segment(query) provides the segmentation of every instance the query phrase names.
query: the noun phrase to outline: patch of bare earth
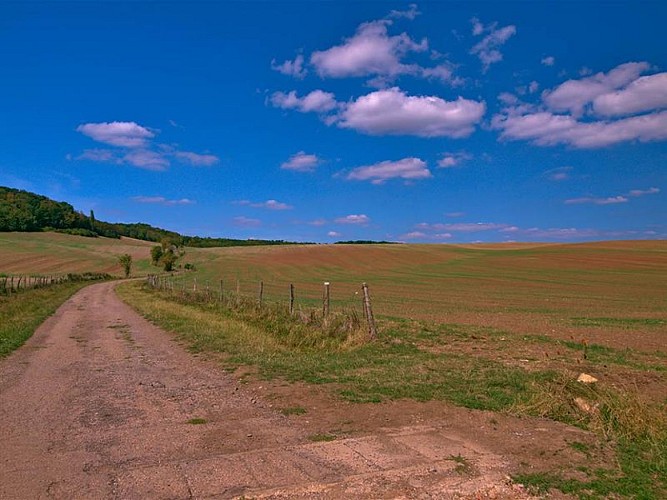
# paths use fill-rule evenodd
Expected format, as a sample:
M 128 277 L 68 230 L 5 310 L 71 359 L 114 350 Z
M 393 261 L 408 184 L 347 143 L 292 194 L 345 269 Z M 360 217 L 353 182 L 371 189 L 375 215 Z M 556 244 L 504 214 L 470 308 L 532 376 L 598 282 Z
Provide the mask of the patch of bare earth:
M 0 499 L 62 498 L 232 498 L 242 496 L 261 498 L 527 498 L 527 492 L 507 480 L 511 471 L 571 468 L 587 459 L 567 444 L 572 442 L 593 443 L 593 437 L 582 431 L 548 421 L 515 418 L 455 408 L 439 403 L 399 402 L 375 405 L 358 405 L 341 402 L 322 387 L 255 382 L 244 384 L 210 360 L 198 359 L 171 340 L 168 334 L 143 319 L 117 298 L 111 282 L 84 288 L 44 323 L 25 346 L 0 363 L 0 458 L 1 464 Z M 279 409 L 301 407 L 300 415 L 284 416 Z

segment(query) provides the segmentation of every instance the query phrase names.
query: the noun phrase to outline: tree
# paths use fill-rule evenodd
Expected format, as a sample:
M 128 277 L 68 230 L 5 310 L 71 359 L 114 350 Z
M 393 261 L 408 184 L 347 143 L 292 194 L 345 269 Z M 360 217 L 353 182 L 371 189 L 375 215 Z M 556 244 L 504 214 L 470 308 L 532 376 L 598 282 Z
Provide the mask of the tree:
M 161 259 L 161 262 L 164 267 L 164 271 L 171 272 L 178 258 L 171 249 L 164 253 Z
M 152 248 L 151 249 L 151 261 L 153 265 L 157 266 L 160 262 L 160 261 L 164 254 L 162 246 L 159 245 Z
M 95 223 L 96 222 L 94 212 L 91 208 L 90 213 L 89 220 L 90 226 L 90 230 L 94 231 L 96 230 Z
M 125 274 L 125 278 L 129 278 L 131 273 L 132 260 L 132 256 L 129 254 L 123 254 L 118 257 L 119 262 L 123 268 Z

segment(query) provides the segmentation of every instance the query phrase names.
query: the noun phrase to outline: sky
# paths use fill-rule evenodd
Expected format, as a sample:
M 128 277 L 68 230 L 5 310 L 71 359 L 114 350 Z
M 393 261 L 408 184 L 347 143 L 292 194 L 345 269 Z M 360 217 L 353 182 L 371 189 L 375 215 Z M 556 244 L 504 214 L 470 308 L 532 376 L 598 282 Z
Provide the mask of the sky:
M 526 2 L 332 2 L 136 2 L 0 2 L 0 185 L 23 189 L 71 203 L 76 209 L 110 222 L 143 222 L 189 235 L 316 242 L 365 239 L 426 243 L 513 242 L 571 242 L 617 239 L 667 239 L 667 47 L 664 29 L 667 2 Z

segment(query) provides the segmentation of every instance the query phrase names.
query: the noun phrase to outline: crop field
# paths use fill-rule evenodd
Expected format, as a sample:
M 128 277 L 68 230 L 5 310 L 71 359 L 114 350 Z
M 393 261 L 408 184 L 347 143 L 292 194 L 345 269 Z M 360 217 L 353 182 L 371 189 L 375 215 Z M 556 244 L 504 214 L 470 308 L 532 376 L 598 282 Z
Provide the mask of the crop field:
M 295 284 L 298 302 L 313 305 L 321 301 L 323 281 L 331 282 L 332 304 L 342 307 L 360 304 L 360 283 L 367 282 L 370 286 L 375 313 L 384 316 L 497 328 L 518 334 L 544 335 L 555 338 L 651 351 L 667 350 L 667 241 L 643 241 L 639 242 L 609 242 L 569 245 L 367 245 L 302 246 L 211 249 L 189 249 L 184 261 L 194 263 L 197 271 L 177 278 L 192 288 L 195 278 L 200 286 L 218 287 L 220 279 L 227 290 L 234 290 L 238 279 L 241 292 L 247 295 L 255 294 L 260 281 L 264 282 L 264 296 L 285 301 L 290 282 Z
M 120 275 L 122 271 L 118 261 L 118 256 L 126 253 L 132 255 L 134 263 L 134 269 L 139 273 L 149 268 L 151 243 L 127 238 L 118 239 L 100 238 L 92 238 L 54 233 L 17 233 L 0 233 L 0 272 L 7 274 L 54 274 L 96 272 Z

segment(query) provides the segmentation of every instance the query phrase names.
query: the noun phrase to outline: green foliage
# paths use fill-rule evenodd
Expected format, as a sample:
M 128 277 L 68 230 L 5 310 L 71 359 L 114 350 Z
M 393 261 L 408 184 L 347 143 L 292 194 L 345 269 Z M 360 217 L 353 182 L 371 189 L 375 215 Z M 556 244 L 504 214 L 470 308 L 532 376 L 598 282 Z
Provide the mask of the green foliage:
M 132 261 L 132 256 L 129 254 L 123 254 L 118 257 L 118 260 L 123 269 L 125 276 L 125 278 L 129 278 L 131 273 Z
M 176 262 L 178 258 L 174 252 L 170 249 L 161 256 L 160 262 L 163 266 L 164 272 L 171 272 L 173 269 Z
M 151 262 L 152 264 L 157 266 L 159 263 L 163 255 L 163 251 L 162 246 L 158 245 L 151 248 Z
M 57 202 L 44 196 L 21 190 L 0 186 L 0 232 L 32 232 L 48 230 L 65 230 L 70 234 L 90 236 L 90 233 L 69 232 L 77 230 L 89 231 L 103 237 L 118 238 L 122 236 L 147 241 L 160 242 L 167 239 L 172 245 L 208 248 L 213 247 L 275 245 L 290 244 L 281 240 L 242 240 L 222 238 L 203 238 L 195 236 L 183 236 L 178 233 L 155 227 L 142 223 L 110 223 L 96 220 L 92 209 L 89 217 L 77 211 L 67 202 Z

